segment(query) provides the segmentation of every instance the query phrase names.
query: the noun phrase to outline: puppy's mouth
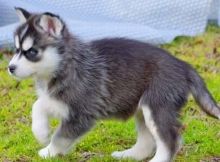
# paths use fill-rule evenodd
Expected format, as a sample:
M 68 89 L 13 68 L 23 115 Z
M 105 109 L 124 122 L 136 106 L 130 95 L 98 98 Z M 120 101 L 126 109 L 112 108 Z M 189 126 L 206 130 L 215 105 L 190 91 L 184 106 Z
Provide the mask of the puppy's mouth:
M 28 75 L 22 76 L 20 76 L 16 75 L 16 71 L 15 73 L 12 73 L 8 70 L 9 75 L 13 77 L 15 79 L 19 81 L 29 78 L 30 78 L 34 77 L 36 73 L 34 72 Z

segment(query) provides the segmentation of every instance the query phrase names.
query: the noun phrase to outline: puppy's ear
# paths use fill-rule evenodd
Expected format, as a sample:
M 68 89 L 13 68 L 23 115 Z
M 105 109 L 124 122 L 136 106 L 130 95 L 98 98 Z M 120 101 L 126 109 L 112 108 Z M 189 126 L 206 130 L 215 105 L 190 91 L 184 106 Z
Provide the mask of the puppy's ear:
M 57 37 L 61 36 L 63 28 L 64 28 L 64 24 L 62 20 L 59 17 L 59 16 L 49 13 L 45 13 L 41 15 L 39 22 L 39 24 L 38 24 L 41 28 L 45 32 L 52 36 Z
M 15 9 L 21 23 L 25 23 L 27 20 L 31 15 L 29 12 L 22 8 L 16 7 L 15 8 Z

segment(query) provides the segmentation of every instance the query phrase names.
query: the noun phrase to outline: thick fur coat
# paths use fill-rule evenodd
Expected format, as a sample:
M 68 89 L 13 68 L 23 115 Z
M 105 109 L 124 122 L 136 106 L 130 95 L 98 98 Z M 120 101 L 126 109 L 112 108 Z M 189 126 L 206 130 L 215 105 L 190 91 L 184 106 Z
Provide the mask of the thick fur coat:
M 23 9 L 17 7 L 17 12 L 22 23 L 15 32 L 15 39 L 16 53 L 9 65 L 10 74 L 20 78 L 25 78 L 33 75 L 36 82 L 36 86 L 38 93 L 38 99 L 33 106 L 32 119 L 32 129 L 35 136 L 41 143 L 48 144 L 48 146 L 38 152 L 41 157 L 51 157 L 60 154 L 66 154 L 74 142 L 91 128 L 97 120 L 109 118 L 117 118 L 125 120 L 134 115 L 136 119 L 138 135 L 137 142 L 131 149 L 119 152 L 114 152 L 112 155 L 117 158 L 132 158 L 137 160 L 141 160 L 155 154 L 150 162 L 167 162 L 172 160 L 180 146 L 180 133 L 181 125 L 178 120 L 180 110 L 186 102 L 189 94 L 192 93 L 198 104 L 209 114 L 220 119 L 220 110 L 207 89 L 202 79 L 190 65 L 174 57 L 167 52 L 161 49 L 143 42 L 122 38 L 113 38 L 98 40 L 87 43 L 83 42 L 69 32 L 66 26 L 59 16 L 50 13 L 36 14 L 31 14 Z M 48 121 L 51 116 L 60 118 L 61 123 L 50 140 L 49 135 L 49 123 Z

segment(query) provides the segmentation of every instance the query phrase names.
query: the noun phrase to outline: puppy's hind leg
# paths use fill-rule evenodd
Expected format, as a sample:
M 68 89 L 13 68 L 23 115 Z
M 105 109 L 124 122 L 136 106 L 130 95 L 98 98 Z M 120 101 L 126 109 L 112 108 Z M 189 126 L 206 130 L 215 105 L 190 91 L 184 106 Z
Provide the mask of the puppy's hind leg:
M 178 148 L 178 143 L 180 138 L 178 132 L 179 126 L 180 126 L 177 120 L 175 115 L 171 114 L 166 107 L 153 107 L 151 108 L 147 105 L 142 105 L 143 112 L 146 124 L 153 136 L 155 140 L 156 144 L 156 152 L 154 156 L 150 161 L 151 162 L 169 162 L 173 159 Z
M 138 111 L 135 115 L 136 124 L 137 128 L 137 133 L 138 135 L 136 144 L 131 148 L 123 151 L 116 151 L 112 153 L 112 156 L 116 158 L 129 158 L 137 160 L 142 160 L 148 157 L 152 156 L 155 150 L 155 142 L 152 135 L 146 126 L 145 123 L 142 110 L 138 110 Z

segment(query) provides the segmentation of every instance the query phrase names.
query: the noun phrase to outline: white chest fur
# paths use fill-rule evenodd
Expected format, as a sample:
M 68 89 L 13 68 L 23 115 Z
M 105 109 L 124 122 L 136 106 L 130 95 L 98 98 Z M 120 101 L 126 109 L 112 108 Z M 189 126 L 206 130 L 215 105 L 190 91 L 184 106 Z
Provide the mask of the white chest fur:
M 42 113 L 45 113 L 52 117 L 63 119 L 64 118 L 68 118 L 69 110 L 67 105 L 61 101 L 58 100 L 50 96 L 50 95 L 47 90 L 47 85 L 45 81 L 40 81 L 42 82 L 38 82 L 37 86 L 38 100 L 35 102 L 34 107 L 37 107 L 43 111 Z

